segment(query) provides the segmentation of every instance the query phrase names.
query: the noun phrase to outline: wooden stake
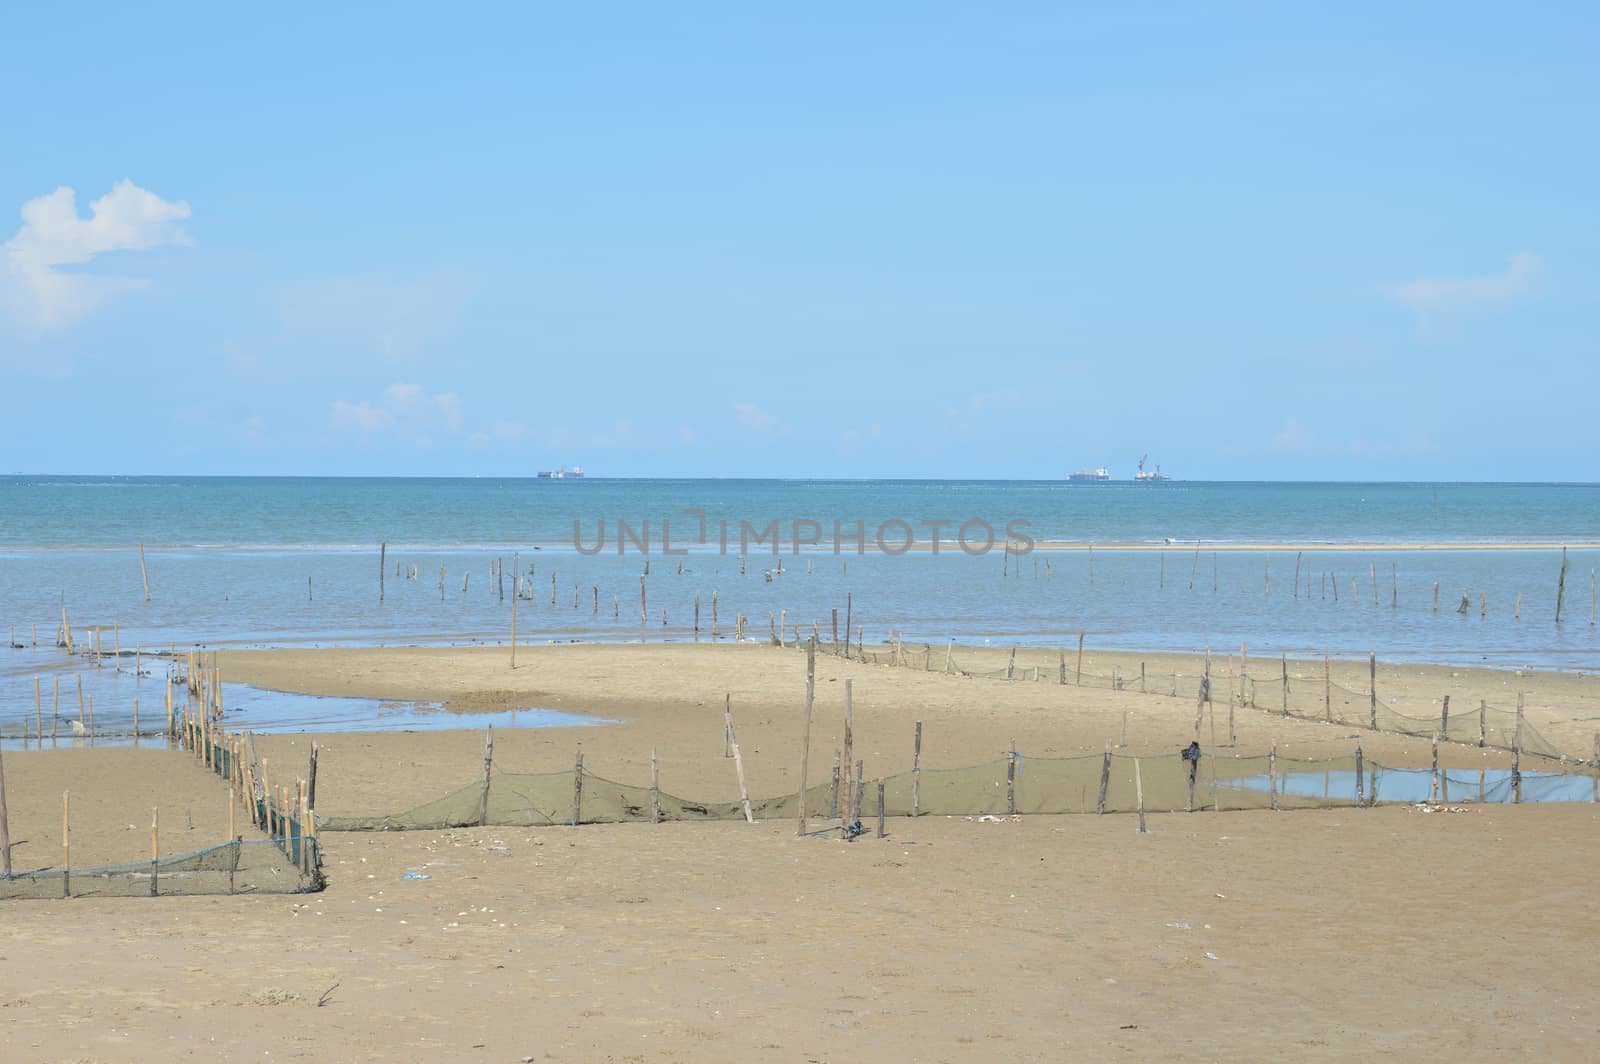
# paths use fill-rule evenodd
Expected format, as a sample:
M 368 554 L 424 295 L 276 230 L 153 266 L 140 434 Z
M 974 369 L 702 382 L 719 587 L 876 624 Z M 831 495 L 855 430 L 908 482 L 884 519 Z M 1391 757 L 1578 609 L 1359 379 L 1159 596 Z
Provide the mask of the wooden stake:
M 1438 755 L 1439 734 L 1435 733 L 1432 738 L 1431 753 L 1431 764 L 1430 803 L 1436 802 L 1439 798 L 1440 788 L 1440 775 Z
M 1276 746 L 1274 742 L 1269 749 L 1269 782 L 1270 808 L 1275 811 L 1279 809 L 1278 796 L 1278 782 L 1276 764 Z
M 488 806 L 492 772 L 494 733 L 493 724 L 487 727 L 485 747 L 483 783 L 480 795 L 478 815 L 478 826 L 487 826 Z
M 919 720 L 915 722 L 913 766 L 912 773 L 912 818 L 920 817 L 920 753 L 922 744 L 923 722 Z M 1600 742 L 1599 736 L 1596 742 Z
M 1479 728 L 1478 747 L 1483 748 L 1486 744 L 1486 727 L 1487 705 L 1486 700 L 1480 698 Z
M 1097 800 L 1097 814 L 1104 814 L 1110 777 L 1112 760 L 1112 744 L 1108 741 L 1105 749 Z
M 513 597 L 511 605 L 510 636 L 510 666 L 513 671 L 516 667 L 516 650 L 517 646 L 516 627 L 517 601 L 519 597 L 516 593 L 515 581 L 514 579 Z
M 316 806 L 315 798 L 319 751 L 318 745 L 312 741 L 308 762 L 307 793 L 307 800 L 309 808 L 314 810 Z
M 386 542 L 380 544 L 380 603 L 384 602 L 385 592 L 386 558 Z
M 159 852 L 159 807 L 152 807 L 151 830 L 151 897 L 158 896 Z
M 1434 614 L 1438 614 L 1439 581 L 1435 581 L 1433 585 L 1432 610 Z
M 1142 788 L 1142 777 L 1139 758 L 1135 758 L 1134 763 L 1136 782 L 1136 794 L 1138 818 L 1138 833 L 1146 833 L 1146 822 Z
M 886 837 L 886 806 L 885 783 L 881 778 L 877 783 L 877 836 L 880 840 Z
M 1282 693 L 1283 699 L 1282 712 L 1282 716 L 1286 717 L 1290 716 L 1289 694 L 1289 682 L 1287 670 L 1286 651 L 1282 652 Z
M 1358 806 L 1365 805 L 1363 773 L 1364 759 L 1362 748 L 1358 745 L 1355 752 L 1355 780 L 1356 802 Z
M 1078 646 L 1076 664 L 1076 685 L 1081 687 L 1082 681 L 1082 662 L 1085 633 L 1080 631 L 1078 642 Z
M 1370 651 L 1369 656 L 1370 722 L 1371 730 L 1376 731 L 1378 727 L 1377 720 L 1377 699 L 1375 685 L 1375 651 Z
M 1448 742 L 1449 736 L 1449 715 L 1450 697 L 1447 693 L 1443 698 L 1441 713 L 1441 723 L 1440 732 L 1442 737 Z
M 1325 646 L 1324 665 L 1324 689 L 1325 717 L 1327 721 L 1332 722 L 1333 718 L 1331 707 L 1331 671 L 1328 650 Z
M 1522 794 L 1520 766 L 1520 744 L 1514 744 L 1512 748 L 1512 764 L 1511 775 L 1513 803 L 1520 803 Z
M 581 807 L 583 776 L 583 755 L 580 750 L 576 755 L 574 776 L 573 809 L 571 825 L 578 826 L 581 822 Z
M 1297 552 L 1296 559 L 1296 564 L 1294 578 L 1294 593 L 1293 597 L 1297 599 L 1298 595 L 1299 578 L 1301 567 L 1301 560 L 1303 552 Z
M 854 760 L 853 749 L 853 681 L 846 678 L 844 690 L 844 712 L 842 757 L 844 774 L 843 783 L 847 806 L 848 805 L 856 783 L 852 776 Z
M 810 747 L 810 738 L 815 688 L 815 646 L 808 646 L 807 655 L 807 672 L 803 718 L 802 754 L 797 802 L 798 810 L 798 826 L 797 835 L 804 836 L 806 832 L 806 789 Z
M 652 823 L 662 823 L 660 800 L 659 775 L 659 766 L 656 749 L 651 750 L 651 791 Z
M 145 602 L 150 602 L 150 591 L 143 544 L 139 543 L 139 550 L 141 570 L 141 574 L 144 590 L 144 598 Z
M 1007 815 L 1015 815 L 1015 788 L 1016 766 L 1016 753 L 1013 741 L 1007 753 Z

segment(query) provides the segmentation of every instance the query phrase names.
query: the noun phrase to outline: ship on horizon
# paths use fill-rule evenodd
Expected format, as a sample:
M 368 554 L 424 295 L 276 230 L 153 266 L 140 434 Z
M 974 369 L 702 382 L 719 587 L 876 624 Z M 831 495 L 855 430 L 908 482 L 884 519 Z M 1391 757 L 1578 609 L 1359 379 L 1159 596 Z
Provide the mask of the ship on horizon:
M 1147 471 L 1145 467 L 1150 455 L 1144 454 L 1138 462 L 1138 468 L 1134 480 L 1142 483 L 1168 481 L 1170 477 L 1162 473 L 1159 464 L 1155 466 L 1154 471 Z
M 553 471 L 540 471 L 536 474 L 538 479 L 583 479 L 585 475 L 583 466 L 574 466 L 570 468 L 564 465 Z
M 1093 469 L 1081 469 L 1069 475 L 1068 480 L 1075 481 L 1103 482 L 1112 480 L 1111 475 L 1108 469 L 1104 466 Z

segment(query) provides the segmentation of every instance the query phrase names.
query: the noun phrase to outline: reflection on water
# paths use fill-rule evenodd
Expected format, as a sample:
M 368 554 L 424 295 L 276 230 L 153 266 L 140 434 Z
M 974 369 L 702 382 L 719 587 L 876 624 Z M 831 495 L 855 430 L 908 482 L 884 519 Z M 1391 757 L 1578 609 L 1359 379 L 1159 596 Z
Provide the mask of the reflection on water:
M 224 725 L 231 731 L 250 729 L 258 734 L 397 731 L 430 731 L 493 726 L 498 729 L 588 726 L 613 722 L 605 719 L 540 708 L 528 708 L 489 713 L 458 714 L 446 711 L 438 703 L 321 696 L 267 690 L 224 682 Z M 76 673 L 69 688 L 63 686 L 63 699 L 52 730 L 53 687 L 42 685 L 41 714 L 35 718 L 31 701 L 22 721 L 10 719 L 0 722 L 0 741 L 5 748 L 38 749 L 165 744 L 164 678 L 139 678 L 102 669 L 86 672 L 85 716 L 79 725 Z M 149 697 L 136 722 L 129 700 L 96 699 L 96 693 L 116 695 L 118 685 L 137 686 Z M 101 703 L 91 711 L 91 698 Z
M 1434 801 L 1453 803 L 1554 802 L 1592 802 L 1598 800 L 1595 774 L 1528 771 L 1520 772 L 1520 797 L 1510 769 L 1441 772 L 1437 792 L 1434 788 L 1432 769 L 1401 769 L 1381 767 L 1369 774 L 1364 781 L 1366 797 L 1382 802 L 1411 803 Z M 1285 772 L 1278 776 L 1277 787 L 1281 796 L 1354 801 L 1358 783 L 1354 771 L 1323 771 L 1319 772 Z M 1273 786 L 1269 775 L 1217 780 L 1218 787 L 1265 793 Z

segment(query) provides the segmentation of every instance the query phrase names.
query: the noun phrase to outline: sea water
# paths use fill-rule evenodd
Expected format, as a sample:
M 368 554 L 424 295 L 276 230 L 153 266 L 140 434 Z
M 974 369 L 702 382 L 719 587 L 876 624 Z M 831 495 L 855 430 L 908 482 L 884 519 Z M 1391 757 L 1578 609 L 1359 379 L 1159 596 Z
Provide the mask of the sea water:
M 1246 643 L 1263 654 L 1379 655 L 1381 660 L 1589 670 L 1600 667 L 1600 639 L 1591 623 L 1591 579 L 1600 551 L 1569 551 L 1561 623 L 1555 618 L 1562 543 L 1600 542 L 1600 488 L 1594 485 L 1109 483 L 1027 482 L 0 477 L 0 636 L 53 644 L 63 607 L 74 630 L 104 625 L 103 649 L 145 647 L 504 643 L 508 639 L 515 563 L 525 582 L 517 620 L 519 641 L 693 640 L 697 596 L 700 640 L 710 638 L 714 594 L 721 638 L 744 613 L 749 637 L 765 638 L 777 616 L 831 638 L 834 609 L 874 643 L 896 631 L 912 642 L 1074 647 L 1080 631 L 1091 649 L 1188 651 Z M 1035 541 L 1099 542 L 1103 549 L 1008 554 L 1001 545 L 1007 525 Z M 32 702 L 31 671 L 4 668 L 0 714 Z M 969 554 L 954 543 L 960 525 L 972 520 L 995 531 L 993 550 Z M 796 551 L 790 541 L 796 522 L 815 522 L 821 544 Z M 760 532 L 777 523 L 779 554 L 769 540 L 740 548 L 741 527 Z M 886 555 L 873 542 L 884 527 L 891 550 L 913 535 L 918 549 Z M 1473 550 L 1481 543 L 1543 545 L 1529 550 Z M 1378 544 L 1438 544 L 1445 550 L 1385 550 Z M 138 546 L 143 543 L 151 597 L 145 601 Z M 931 520 L 942 521 L 939 552 L 930 549 Z M 1144 552 L 1106 550 L 1109 543 L 1146 544 Z M 1212 551 L 1217 543 L 1261 545 L 1263 549 Z M 1341 552 L 1304 549 L 1329 542 L 1355 545 Z M 619 521 L 637 537 L 616 549 Z M 637 549 L 642 529 L 649 528 L 649 554 Z M 490 579 L 496 559 L 504 563 L 504 581 Z

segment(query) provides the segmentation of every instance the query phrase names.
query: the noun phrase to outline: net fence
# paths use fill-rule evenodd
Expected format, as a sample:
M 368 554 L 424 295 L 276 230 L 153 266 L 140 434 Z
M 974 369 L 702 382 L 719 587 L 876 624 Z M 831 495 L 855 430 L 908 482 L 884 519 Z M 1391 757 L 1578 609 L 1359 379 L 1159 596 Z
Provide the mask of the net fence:
M 1431 800 L 1441 783 L 1452 801 L 1600 801 L 1600 779 L 1591 771 L 1568 773 L 1516 773 L 1507 770 L 1434 778 L 1431 770 L 1395 769 L 1367 760 L 1358 750 L 1347 756 L 1318 759 L 1259 756 L 1202 756 L 1194 762 L 1177 753 L 1145 758 L 1118 753 L 1062 758 L 1033 758 L 1018 753 L 966 767 L 910 770 L 867 781 L 828 780 L 805 791 L 807 815 L 823 819 L 848 819 L 877 813 L 877 784 L 882 783 L 885 816 L 956 816 L 1135 812 L 1142 804 L 1147 811 L 1342 808 L 1379 801 L 1412 802 Z M 403 831 L 485 826 L 535 826 L 637 822 L 743 820 L 743 801 L 699 801 L 573 769 L 546 773 L 494 772 L 486 788 L 481 779 L 407 810 L 378 815 L 318 817 L 318 831 Z M 798 793 L 750 799 L 750 816 L 758 821 L 799 817 Z
M 1574 760 L 1525 720 L 1516 707 L 1459 698 L 1446 707 L 1443 699 L 1407 704 L 1404 712 L 1378 690 L 1356 690 L 1333 681 L 1323 674 L 1287 673 L 1269 660 L 1262 664 L 1268 676 L 1245 674 L 1227 679 L 1213 672 L 1209 677 L 1210 701 L 1226 705 L 1230 697 L 1237 705 L 1298 718 L 1331 722 L 1345 726 L 1428 738 L 1437 733 L 1441 739 L 1539 756 L 1561 761 Z M 978 663 L 927 644 L 892 645 L 885 649 L 852 649 L 851 657 L 867 663 L 1010 682 L 1040 682 L 1155 695 L 1197 703 L 1208 684 L 1207 674 L 1114 667 L 1109 673 L 1077 669 L 1072 652 L 1061 652 L 1054 662 Z
M 309 874 L 285 857 L 281 840 L 235 840 L 189 853 L 145 861 L 88 867 L 46 868 L 0 876 L 0 900 L 75 897 L 149 897 L 181 895 L 298 893 L 322 889 L 320 874 Z M 315 847 L 315 840 L 305 839 L 303 845 Z

